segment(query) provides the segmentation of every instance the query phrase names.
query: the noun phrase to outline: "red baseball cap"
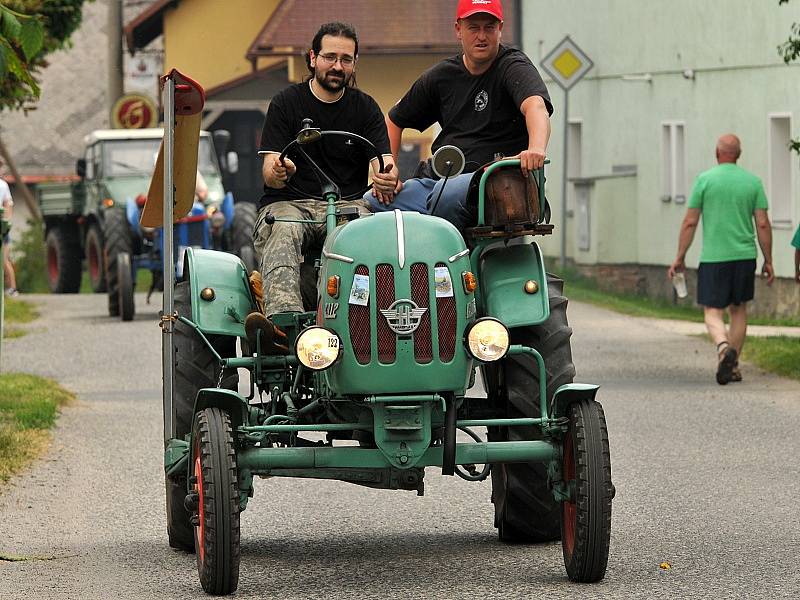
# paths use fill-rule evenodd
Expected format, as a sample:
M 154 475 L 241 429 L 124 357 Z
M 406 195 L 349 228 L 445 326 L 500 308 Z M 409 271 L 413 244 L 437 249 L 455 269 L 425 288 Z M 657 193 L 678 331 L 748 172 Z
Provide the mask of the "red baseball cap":
M 502 22 L 503 18 L 503 13 L 501 0 L 459 0 L 456 19 L 463 19 L 478 13 L 487 13 L 495 17 Z

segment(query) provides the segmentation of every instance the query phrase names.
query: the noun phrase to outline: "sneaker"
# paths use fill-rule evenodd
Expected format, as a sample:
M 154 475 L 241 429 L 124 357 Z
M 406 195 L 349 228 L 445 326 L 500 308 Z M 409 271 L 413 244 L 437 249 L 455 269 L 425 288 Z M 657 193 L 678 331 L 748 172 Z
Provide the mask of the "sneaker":
M 718 368 L 716 375 L 716 380 L 718 384 L 725 385 L 733 380 L 733 372 L 737 364 L 737 353 L 735 349 L 726 342 L 720 344 Z
M 15 297 L 19 296 L 19 291 L 15 288 L 8 288 L 5 290 L 5 294 L 10 297 Z

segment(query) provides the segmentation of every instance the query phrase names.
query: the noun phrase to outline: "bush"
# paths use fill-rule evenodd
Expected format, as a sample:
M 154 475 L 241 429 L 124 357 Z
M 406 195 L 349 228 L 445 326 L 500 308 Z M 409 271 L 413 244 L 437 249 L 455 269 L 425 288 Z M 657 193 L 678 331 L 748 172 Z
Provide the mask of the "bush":
M 17 287 L 22 293 L 49 293 L 49 288 L 46 275 L 46 253 L 44 240 L 43 227 L 41 221 L 29 219 L 27 228 L 21 234 L 12 246 L 12 257 L 14 258 Z

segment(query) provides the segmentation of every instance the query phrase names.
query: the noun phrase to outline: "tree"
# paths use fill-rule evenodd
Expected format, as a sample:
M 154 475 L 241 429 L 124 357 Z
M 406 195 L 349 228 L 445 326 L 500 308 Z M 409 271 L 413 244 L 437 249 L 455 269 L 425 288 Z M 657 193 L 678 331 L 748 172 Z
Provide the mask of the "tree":
M 800 57 L 800 23 L 794 22 L 791 27 L 789 40 L 778 46 L 778 51 L 787 65 Z M 779 5 L 787 4 L 790 0 L 778 0 Z
M 9 110 L 28 109 L 38 100 L 40 93 L 37 77 L 47 65 L 46 55 L 68 45 L 70 36 L 80 25 L 84 0 L 0 0 L 0 111 Z M 22 183 L 13 161 L 6 151 L 0 138 L 0 152 L 11 170 L 32 213 L 38 216 L 38 209 L 29 191 Z

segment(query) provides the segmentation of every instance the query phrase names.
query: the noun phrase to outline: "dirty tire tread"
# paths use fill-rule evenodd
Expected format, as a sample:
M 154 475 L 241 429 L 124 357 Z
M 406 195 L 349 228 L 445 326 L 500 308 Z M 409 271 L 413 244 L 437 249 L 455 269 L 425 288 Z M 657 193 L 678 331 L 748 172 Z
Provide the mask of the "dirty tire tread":
M 245 262 L 245 266 L 248 272 L 259 269 L 253 241 L 254 232 L 254 228 L 257 216 L 257 207 L 253 202 L 241 201 L 234 204 L 234 213 L 233 222 L 231 227 L 232 247 L 235 253 Z
M 563 549 L 565 565 L 569 579 L 578 582 L 590 583 L 601 580 L 605 575 L 609 553 L 612 513 L 612 499 L 614 494 L 612 482 L 610 453 L 607 426 L 602 406 L 594 400 L 582 400 L 569 406 L 570 428 L 566 435 L 574 433 L 573 444 L 575 460 L 576 498 L 577 513 L 576 518 L 574 549 L 570 557 L 564 544 Z
M 240 555 L 240 525 L 236 459 L 229 415 L 218 408 L 207 408 L 196 416 L 195 434 L 200 436 L 200 445 L 205 511 L 201 518 L 205 519 L 204 539 L 196 542 L 205 544 L 204 561 L 197 552 L 198 571 L 203 589 L 210 594 L 225 595 L 234 592 L 238 586 Z
M 495 505 L 495 523 L 501 541 L 511 543 L 537 543 L 557 540 L 561 538 L 560 519 L 560 507 L 549 488 L 546 463 L 531 463 L 492 465 L 492 500 Z M 573 380 L 575 373 L 570 344 L 572 330 L 568 325 L 566 313 L 568 303 L 563 294 L 563 281 L 547 274 L 551 316 L 547 321 L 539 325 L 513 329 L 511 333 L 511 343 L 528 345 L 538 350 L 543 355 L 548 381 L 547 392 L 549 400 L 558 387 Z M 516 356 L 504 361 L 501 367 L 504 381 L 501 401 L 505 401 L 507 418 L 540 417 L 538 368 L 534 358 L 526 356 Z M 495 429 L 492 436 L 495 440 L 516 441 L 542 439 L 540 428 L 519 426 Z
M 124 212 L 120 209 L 110 209 L 105 212 L 103 232 L 105 241 L 104 256 L 106 272 L 106 280 L 109 316 L 120 316 L 118 268 L 117 263 L 117 257 L 119 253 L 127 253 L 133 260 L 133 243 L 131 231 Z
M 217 360 L 195 330 L 180 321 L 176 321 L 173 336 L 175 368 L 173 403 L 175 414 L 177 439 L 183 439 L 191 431 L 195 401 L 198 391 L 203 388 L 213 388 L 217 386 L 220 369 Z M 183 281 L 176 284 L 174 298 L 174 308 L 178 315 L 191 319 L 192 315 L 189 282 Z M 236 355 L 236 338 L 231 336 L 215 336 L 211 335 L 207 337 L 221 357 L 232 357 Z M 224 372 L 221 388 L 235 390 L 238 386 L 238 373 L 234 370 Z
M 56 261 L 57 275 L 53 279 L 48 269 L 48 281 L 51 293 L 78 293 L 80 286 L 82 273 L 80 241 L 77 226 L 73 223 L 63 223 L 50 229 L 47 234 L 45 242 L 47 251 L 48 268 L 49 270 L 50 253 L 55 252 L 54 260 Z
M 170 547 L 190 552 L 194 552 L 194 528 L 190 521 L 190 514 L 184 509 L 184 499 L 187 494 L 187 479 L 185 473 L 174 476 L 165 475 L 166 501 L 167 527 L 168 539 Z

